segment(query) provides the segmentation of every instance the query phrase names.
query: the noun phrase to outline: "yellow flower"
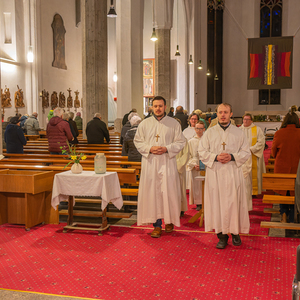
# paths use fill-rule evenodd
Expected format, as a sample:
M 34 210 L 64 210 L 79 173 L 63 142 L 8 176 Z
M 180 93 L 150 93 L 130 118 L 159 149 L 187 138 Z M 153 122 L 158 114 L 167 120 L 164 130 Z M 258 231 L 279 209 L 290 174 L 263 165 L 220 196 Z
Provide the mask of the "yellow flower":
M 72 155 L 71 158 L 72 160 L 76 160 L 77 158 L 77 156 L 76 155 Z
M 87 158 L 85 155 L 84 156 L 83 155 L 81 159 L 84 160 Z

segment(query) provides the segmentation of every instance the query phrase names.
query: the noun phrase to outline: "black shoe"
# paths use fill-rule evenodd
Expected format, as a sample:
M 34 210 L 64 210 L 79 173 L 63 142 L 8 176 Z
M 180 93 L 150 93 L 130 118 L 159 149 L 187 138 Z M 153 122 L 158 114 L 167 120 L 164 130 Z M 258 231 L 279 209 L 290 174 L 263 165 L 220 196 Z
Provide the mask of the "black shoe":
M 180 216 L 181 217 L 185 216 L 184 215 L 184 211 L 181 211 Z
M 239 235 L 236 235 L 232 234 L 232 244 L 235 246 L 240 246 L 242 244 L 241 239 Z
M 227 245 L 228 239 L 229 238 L 227 234 L 224 234 L 221 233 L 217 234 L 217 235 L 219 239 L 219 242 L 217 243 L 216 248 L 221 249 L 225 249 Z
M 198 205 L 197 204 L 196 210 L 199 211 L 202 209 L 202 204 Z

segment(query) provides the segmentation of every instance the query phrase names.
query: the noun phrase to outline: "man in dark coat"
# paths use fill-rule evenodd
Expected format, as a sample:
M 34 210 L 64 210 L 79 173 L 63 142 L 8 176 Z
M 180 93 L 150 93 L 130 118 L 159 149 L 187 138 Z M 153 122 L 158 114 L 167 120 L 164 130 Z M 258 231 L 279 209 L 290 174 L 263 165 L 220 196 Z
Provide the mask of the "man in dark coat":
M 104 144 L 104 139 L 105 137 L 107 143 L 111 142 L 110 141 L 109 134 L 106 124 L 101 120 L 101 114 L 97 112 L 94 116 L 93 120 L 92 120 L 87 123 L 86 132 L 88 143 L 89 144 Z
M 27 142 L 24 135 L 23 131 L 20 126 L 20 121 L 18 116 L 17 116 L 10 118 L 10 123 L 7 125 L 4 136 L 7 149 L 7 153 L 23 153 L 23 145 L 26 145 Z
M 182 106 L 178 106 L 176 109 L 176 111 L 175 118 L 179 119 L 181 122 L 182 131 L 186 128 L 188 127 L 188 115 L 185 115 L 183 111 L 183 107 Z

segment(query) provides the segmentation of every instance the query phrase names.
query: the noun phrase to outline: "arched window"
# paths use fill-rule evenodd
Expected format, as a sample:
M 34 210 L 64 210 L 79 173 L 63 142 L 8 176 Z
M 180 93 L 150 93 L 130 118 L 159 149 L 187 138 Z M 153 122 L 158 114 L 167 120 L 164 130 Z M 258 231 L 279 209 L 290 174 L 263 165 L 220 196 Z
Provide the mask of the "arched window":
M 282 0 L 261 0 L 260 7 L 260 37 L 278 37 L 282 36 Z M 280 104 L 281 89 L 264 89 L 259 91 L 259 105 L 265 105 Z
M 222 74 L 223 40 L 223 22 L 224 0 L 207 0 L 207 15 L 208 19 L 207 32 L 207 72 L 209 71 L 210 75 L 207 76 L 207 104 L 218 104 L 222 103 Z

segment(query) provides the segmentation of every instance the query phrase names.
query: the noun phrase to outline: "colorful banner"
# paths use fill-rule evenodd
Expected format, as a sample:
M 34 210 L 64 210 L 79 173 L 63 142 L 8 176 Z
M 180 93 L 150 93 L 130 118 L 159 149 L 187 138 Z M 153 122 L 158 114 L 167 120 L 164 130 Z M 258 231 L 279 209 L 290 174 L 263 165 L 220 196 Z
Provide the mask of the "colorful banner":
M 273 37 L 271 38 L 254 38 L 248 39 L 248 89 L 283 89 L 292 88 L 292 64 L 293 42 L 293 37 Z

